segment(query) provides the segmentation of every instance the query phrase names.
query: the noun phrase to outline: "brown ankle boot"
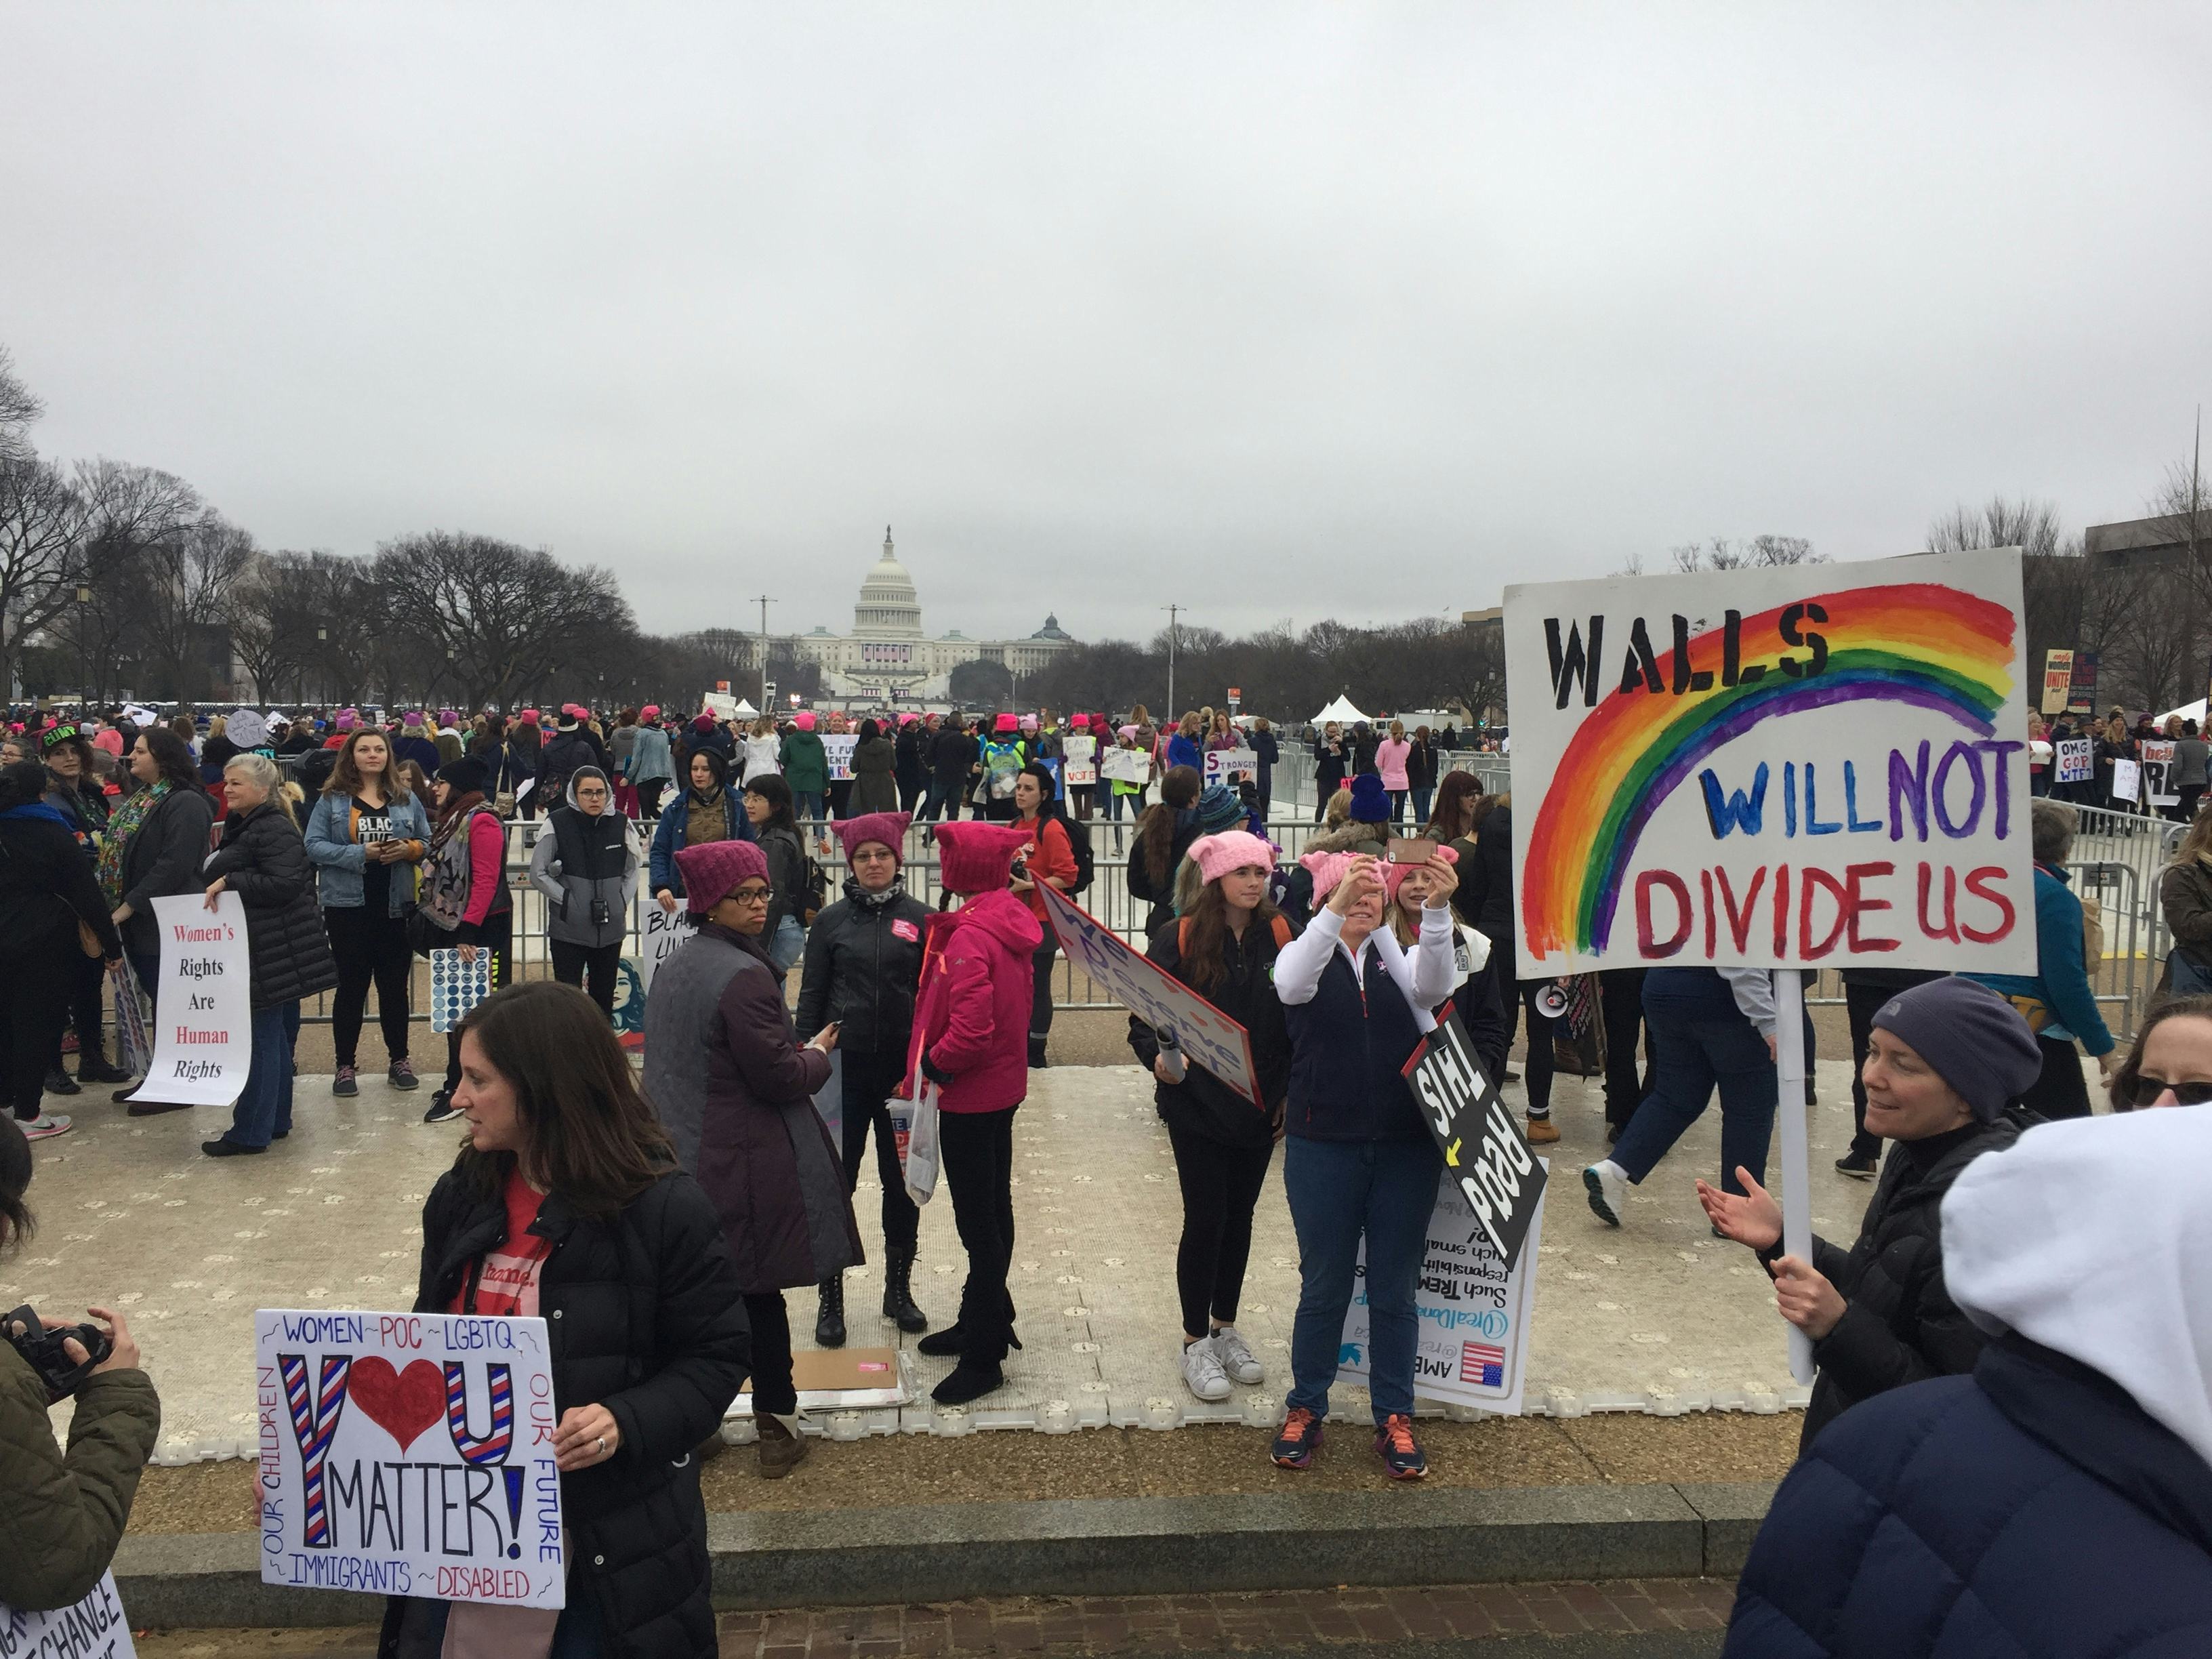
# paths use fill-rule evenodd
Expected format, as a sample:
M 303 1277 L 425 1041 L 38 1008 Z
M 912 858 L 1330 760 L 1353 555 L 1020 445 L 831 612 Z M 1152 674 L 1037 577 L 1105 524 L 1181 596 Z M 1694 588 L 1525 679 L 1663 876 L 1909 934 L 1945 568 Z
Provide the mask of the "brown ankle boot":
M 798 1431 L 798 1415 L 784 1417 L 757 1411 L 758 1470 L 763 1479 L 775 1480 L 786 1477 L 808 1454 L 811 1445 Z

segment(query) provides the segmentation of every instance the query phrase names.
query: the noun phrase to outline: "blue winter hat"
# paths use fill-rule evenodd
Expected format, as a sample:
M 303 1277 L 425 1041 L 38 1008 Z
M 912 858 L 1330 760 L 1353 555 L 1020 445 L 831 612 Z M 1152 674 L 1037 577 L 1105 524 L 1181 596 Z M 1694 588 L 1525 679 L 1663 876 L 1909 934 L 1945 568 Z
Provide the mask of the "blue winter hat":
M 2042 1066 L 2042 1054 L 2025 1020 L 2011 1004 L 1988 985 L 1953 975 L 1914 987 L 1889 1000 L 1873 1017 L 1872 1025 L 1889 1031 L 1916 1051 L 1969 1104 L 1978 1121 L 1990 1123 L 2034 1083 Z
M 1387 822 L 1390 815 L 1388 797 L 1381 778 L 1372 773 L 1356 776 L 1351 787 L 1350 818 L 1354 822 L 1377 823 Z
M 1247 817 L 1246 810 L 1237 795 L 1223 784 L 1218 783 L 1206 787 L 1193 807 L 1200 834 L 1212 834 L 1239 825 Z

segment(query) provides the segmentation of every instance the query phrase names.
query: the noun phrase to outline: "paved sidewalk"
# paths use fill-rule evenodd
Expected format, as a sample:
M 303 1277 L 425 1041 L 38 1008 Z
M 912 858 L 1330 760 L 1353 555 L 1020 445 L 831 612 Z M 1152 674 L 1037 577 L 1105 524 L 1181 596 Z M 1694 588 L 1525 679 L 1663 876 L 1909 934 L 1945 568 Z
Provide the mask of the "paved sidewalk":
M 1516 1651 L 1619 1654 L 1717 1652 L 1734 1595 L 1731 1583 L 1709 1579 L 1320 1590 L 1168 1596 L 1051 1598 L 721 1614 L 718 1624 L 722 1659 L 891 1659 L 891 1656 L 1078 1655 L 1139 1653 L 1469 1653 Z M 375 1652 L 375 1631 L 359 1628 L 293 1631 L 174 1631 L 139 1638 L 138 1651 L 149 1659 L 358 1659 Z
M 32 1198 L 41 1231 L 9 1267 L 20 1298 L 60 1311 L 110 1300 L 132 1316 L 165 1401 L 161 1462 L 235 1456 L 252 1435 L 250 1314 L 256 1306 L 399 1308 L 414 1294 L 422 1200 L 459 1142 L 456 1127 L 420 1124 L 424 1093 L 402 1095 L 371 1077 L 353 1100 L 333 1100 L 324 1079 L 301 1078 L 295 1134 L 262 1158 L 210 1161 L 197 1148 L 226 1116 L 207 1109 L 143 1121 L 88 1096 L 76 1133 L 39 1145 Z M 1026 1348 L 1009 1365 L 1010 1386 L 959 1419 L 921 1407 L 828 1425 L 833 1434 L 959 1431 L 977 1426 L 1173 1426 L 1189 1420 L 1271 1421 L 1279 1413 L 1297 1291 L 1296 1249 L 1276 1164 L 1261 1202 L 1241 1322 L 1270 1377 L 1216 1407 L 1201 1407 L 1182 1385 L 1172 1267 L 1181 1214 L 1170 1153 L 1143 1076 L 1133 1066 L 1054 1068 L 1037 1073 L 1016 1128 L 1018 1241 L 1012 1286 Z M 1603 1149 L 1598 1087 L 1563 1078 L 1554 1105 L 1562 1127 L 1540 1261 L 1528 1406 L 1531 1411 L 1779 1409 L 1796 1401 L 1769 1288 L 1748 1253 L 1712 1237 L 1693 1200 L 1692 1178 L 1716 1172 L 1718 1113 L 1709 1113 L 1632 1200 L 1626 1230 L 1604 1229 L 1584 1206 L 1577 1172 Z M 1844 1066 L 1823 1061 L 1813 1139 L 1815 1224 L 1833 1237 L 1851 1237 L 1869 1189 L 1830 1170 L 1850 1127 Z M 943 1200 L 926 1206 L 917 1299 L 941 1323 L 953 1313 L 964 1262 Z M 854 1344 L 891 1344 L 899 1334 L 875 1314 L 882 1269 L 873 1262 L 848 1276 Z M 872 1172 L 855 1200 L 872 1255 L 880 1245 Z M 1364 1390 L 1345 1386 L 1332 1401 L 1340 1413 L 1365 1419 Z M 813 1296 L 792 1294 L 794 1331 L 811 1334 Z M 951 1364 L 914 1358 L 914 1374 L 925 1389 Z

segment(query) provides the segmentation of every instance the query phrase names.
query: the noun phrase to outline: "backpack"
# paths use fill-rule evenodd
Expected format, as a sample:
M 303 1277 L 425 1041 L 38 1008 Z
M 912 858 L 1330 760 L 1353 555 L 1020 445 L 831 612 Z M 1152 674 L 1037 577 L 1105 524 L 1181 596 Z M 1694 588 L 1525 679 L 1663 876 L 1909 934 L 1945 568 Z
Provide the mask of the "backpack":
M 826 872 L 823 866 L 810 854 L 804 856 L 805 897 L 802 908 L 802 924 L 810 927 L 828 902 L 829 884 Z
M 986 745 L 983 753 L 983 786 L 991 801 L 1007 801 L 1012 799 L 1018 777 L 1024 763 L 1024 752 L 1019 743 L 1005 744 L 991 743 Z
M 1095 859 L 1088 825 L 1060 811 L 1053 814 L 1068 837 L 1076 865 L 1076 872 L 1073 884 L 1067 890 L 1071 894 L 1080 893 L 1089 889 L 1092 882 L 1095 871 Z

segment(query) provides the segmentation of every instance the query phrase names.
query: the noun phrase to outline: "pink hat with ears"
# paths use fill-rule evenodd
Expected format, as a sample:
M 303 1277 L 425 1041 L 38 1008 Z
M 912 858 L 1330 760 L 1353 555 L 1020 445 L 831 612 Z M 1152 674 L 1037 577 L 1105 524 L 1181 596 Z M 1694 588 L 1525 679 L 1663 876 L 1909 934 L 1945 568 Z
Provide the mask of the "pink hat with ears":
M 521 723 L 532 726 L 540 725 L 542 718 L 540 711 L 534 708 L 527 708 L 520 711 L 519 717 Z
M 912 711 L 905 711 L 897 714 L 897 723 L 902 726 L 916 722 L 921 718 L 919 714 Z
M 640 712 L 640 719 L 643 721 L 652 721 L 657 720 L 662 711 L 658 704 L 647 704 Z
M 1385 862 L 1382 869 L 1387 896 L 1393 901 L 1397 898 L 1400 886 L 1409 873 L 1425 866 L 1415 864 L 1392 864 Z M 1448 863 L 1455 864 L 1460 855 L 1455 848 L 1447 845 L 1437 848 L 1437 854 Z
M 338 711 L 335 721 L 337 729 L 342 732 L 351 731 L 360 723 L 360 716 L 356 709 L 349 708 Z
M 685 884 L 688 908 L 692 915 L 705 915 L 743 882 L 754 878 L 767 879 L 769 874 L 765 855 L 755 842 L 743 841 L 725 841 L 687 846 L 674 853 L 675 862 Z
M 838 821 L 835 827 L 843 848 L 849 865 L 860 846 L 869 843 L 884 844 L 902 864 L 903 837 L 912 819 L 909 813 L 893 811 L 866 814 Z
M 1313 899 L 1316 907 L 1326 900 L 1352 866 L 1358 854 L 1341 851 L 1307 852 L 1299 860 L 1301 866 L 1310 872 L 1313 879 Z
M 1202 880 L 1209 883 L 1232 871 L 1254 866 L 1272 869 L 1275 851 L 1270 843 L 1248 831 L 1231 830 L 1200 837 L 1190 844 L 1187 854 L 1195 862 Z
M 817 717 L 812 711 L 801 711 L 793 716 L 793 724 L 801 732 L 811 732 L 816 729 Z

